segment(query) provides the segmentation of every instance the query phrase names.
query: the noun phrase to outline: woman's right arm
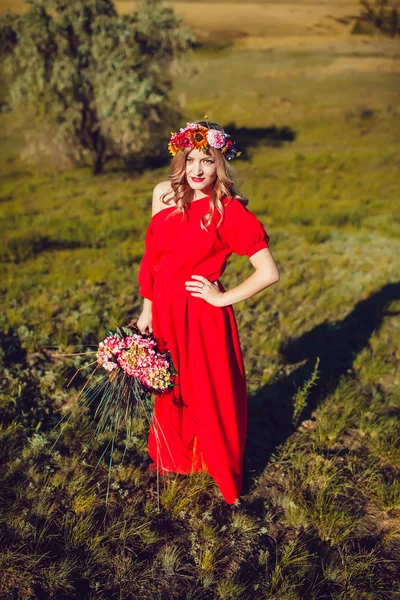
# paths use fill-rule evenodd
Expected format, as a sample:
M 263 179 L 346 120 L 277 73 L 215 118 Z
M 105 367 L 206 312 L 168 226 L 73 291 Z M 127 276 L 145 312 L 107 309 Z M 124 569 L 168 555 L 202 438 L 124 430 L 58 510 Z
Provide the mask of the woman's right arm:
M 143 305 L 142 312 L 137 322 L 138 329 L 143 333 L 148 329 L 151 334 L 153 332 L 152 323 L 153 280 L 152 265 L 153 233 L 151 222 L 147 229 L 145 239 L 145 251 L 140 265 L 138 277 L 139 289 L 139 293 L 143 298 Z M 152 199 L 152 217 L 160 210 L 161 203 L 160 197 L 166 190 L 169 186 L 169 182 L 161 182 L 154 187 Z

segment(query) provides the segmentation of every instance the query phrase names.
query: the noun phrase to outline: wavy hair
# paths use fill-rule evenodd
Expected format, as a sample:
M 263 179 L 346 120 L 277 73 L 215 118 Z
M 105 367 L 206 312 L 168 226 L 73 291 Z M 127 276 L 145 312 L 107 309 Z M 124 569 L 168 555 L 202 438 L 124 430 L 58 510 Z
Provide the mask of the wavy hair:
M 218 210 L 220 214 L 220 219 L 216 227 L 222 222 L 224 214 L 224 205 L 221 199 L 227 196 L 239 200 L 243 205 L 247 205 L 249 201 L 243 194 L 235 189 L 233 180 L 234 170 L 228 160 L 224 156 L 219 149 L 209 147 L 206 154 L 215 160 L 217 175 L 210 198 L 209 210 L 201 219 L 201 228 L 206 230 L 212 221 L 215 210 Z M 186 157 L 191 152 L 192 148 L 181 148 L 171 160 L 169 178 L 173 194 L 168 201 L 164 201 L 171 193 L 171 189 L 161 195 L 161 202 L 167 206 L 176 205 L 176 209 L 166 216 L 168 218 L 172 215 L 185 213 L 187 204 L 192 201 L 194 194 L 194 190 L 189 186 L 186 176 Z M 225 133 L 224 129 L 217 123 L 202 120 L 194 122 L 208 129 L 216 129 L 221 132 Z

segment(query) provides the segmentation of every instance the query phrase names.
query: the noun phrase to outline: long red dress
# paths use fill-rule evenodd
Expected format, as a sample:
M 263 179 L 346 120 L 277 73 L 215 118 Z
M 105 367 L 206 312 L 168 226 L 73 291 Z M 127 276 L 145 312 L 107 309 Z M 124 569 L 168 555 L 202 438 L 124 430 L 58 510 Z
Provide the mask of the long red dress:
M 178 374 L 173 380 L 178 384 L 172 391 L 156 396 L 148 441 L 148 452 L 153 461 L 150 468 L 161 472 L 189 473 L 199 471 L 208 472 L 216 482 L 226 502 L 232 505 L 241 493 L 243 474 L 243 462 L 247 424 L 247 395 L 245 371 L 233 306 L 215 307 L 202 298 L 194 296 L 186 289 L 185 281 L 196 281 L 191 275 L 201 275 L 214 283 L 224 272 L 231 253 L 250 256 L 268 246 L 269 238 L 264 226 L 239 200 L 231 197 L 222 198 L 225 209 L 224 221 L 216 228 L 221 215 L 216 209 L 208 232 L 199 227 L 201 216 L 206 214 L 210 205 L 210 196 L 188 203 L 185 213 L 168 216 L 176 206 L 167 207 L 154 215 L 146 231 L 145 250 L 140 266 L 138 277 L 140 295 L 152 301 L 153 335 L 158 339 L 160 351 L 169 350 Z M 224 285 L 218 281 L 219 290 L 225 291 Z

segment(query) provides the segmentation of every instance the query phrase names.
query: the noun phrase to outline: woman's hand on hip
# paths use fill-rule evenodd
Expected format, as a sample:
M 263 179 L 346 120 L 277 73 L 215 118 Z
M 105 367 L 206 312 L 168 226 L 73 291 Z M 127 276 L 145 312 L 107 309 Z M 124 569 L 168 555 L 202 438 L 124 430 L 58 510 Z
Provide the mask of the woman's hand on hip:
M 224 292 L 219 289 L 217 281 L 211 283 L 206 277 L 199 275 L 192 275 L 191 278 L 196 280 L 194 281 L 185 281 L 186 290 L 190 291 L 192 296 L 202 298 L 212 305 L 214 306 L 221 307 L 223 306 L 222 299 Z

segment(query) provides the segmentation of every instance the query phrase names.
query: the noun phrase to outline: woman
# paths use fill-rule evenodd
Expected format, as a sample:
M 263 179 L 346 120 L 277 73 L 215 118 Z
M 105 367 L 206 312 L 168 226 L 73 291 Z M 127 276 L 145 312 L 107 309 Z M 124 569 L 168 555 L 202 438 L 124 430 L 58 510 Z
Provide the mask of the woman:
M 146 232 L 145 251 L 138 274 L 139 292 L 144 298 L 143 309 L 136 324 L 142 333 L 152 332 L 158 340 L 161 351 L 169 350 L 178 374 L 172 391 L 156 396 L 148 443 L 149 456 L 154 460 L 149 469 L 164 472 L 187 473 L 204 470 L 213 477 L 227 503 L 232 504 L 238 499 L 242 486 L 244 453 L 247 423 L 247 396 L 245 371 L 233 307 L 234 303 L 247 299 L 279 280 L 279 272 L 268 246 L 269 238 L 264 226 L 245 206 L 249 201 L 234 188 L 229 161 L 240 154 L 220 125 L 206 121 L 196 121 L 172 134 L 168 147 L 173 156 L 169 180 L 156 185 L 153 193 L 152 218 Z M 227 291 L 218 279 L 225 270 L 227 261 L 232 252 L 248 256 L 255 269 L 254 273 L 239 285 Z

